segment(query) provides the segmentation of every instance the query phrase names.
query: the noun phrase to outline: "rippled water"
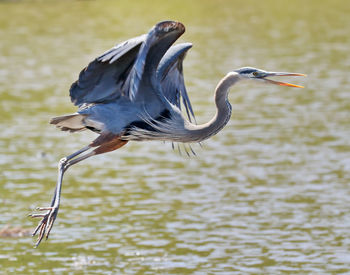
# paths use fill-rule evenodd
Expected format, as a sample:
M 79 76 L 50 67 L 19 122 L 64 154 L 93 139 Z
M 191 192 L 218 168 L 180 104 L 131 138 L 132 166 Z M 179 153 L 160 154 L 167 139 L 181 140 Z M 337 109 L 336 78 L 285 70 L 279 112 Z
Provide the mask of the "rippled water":
M 189 41 L 194 44 L 185 61 L 185 77 L 198 121 L 205 122 L 214 114 L 212 94 L 217 81 L 228 71 L 247 65 L 269 70 L 292 71 L 307 73 L 308 79 L 293 79 L 293 83 L 306 85 L 304 90 L 277 87 L 259 86 L 243 83 L 232 89 L 230 97 L 234 111 L 231 121 L 218 135 L 195 148 L 198 157 L 188 157 L 173 151 L 169 143 L 131 143 L 116 152 L 92 158 L 70 169 L 65 178 L 60 212 L 49 240 L 34 250 L 31 237 L 0 237 L 0 268 L 4 274 L 52 273 L 123 274 L 285 274 L 331 274 L 350 273 L 350 186 L 350 129 L 349 125 L 350 95 L 349 91 L 350 47 L 350 4 L 346 1 L 223 1 L 103 1 L 0 1 L 0 97 L 1 101 L 0 176 L 0 229 L 8 224 L 17 227 L 34 228 L 37 222 L 25 217 L 34 207 L 48 205 L 55 185 L 57 160 L 86 145 L 95 137 L 93 133 L 66 134 L 47 124 L 50 117 L 75 111 L 68 98 L 68 89 L 86 63 L 117 42 L 144 33 L 155 23 L 164 19 L 175 19 L 184 23 L 188 30 L 180 41 Z

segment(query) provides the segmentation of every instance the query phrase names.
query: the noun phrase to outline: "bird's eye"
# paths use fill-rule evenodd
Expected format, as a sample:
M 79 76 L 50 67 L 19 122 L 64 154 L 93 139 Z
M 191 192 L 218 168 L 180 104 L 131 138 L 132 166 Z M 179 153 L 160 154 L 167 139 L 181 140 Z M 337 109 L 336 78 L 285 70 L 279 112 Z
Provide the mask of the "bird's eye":
M 259 77 L 259 72 L 255 71 L 254 73 L 253 71 L 253 76 L 257 77 L 258 75 Z

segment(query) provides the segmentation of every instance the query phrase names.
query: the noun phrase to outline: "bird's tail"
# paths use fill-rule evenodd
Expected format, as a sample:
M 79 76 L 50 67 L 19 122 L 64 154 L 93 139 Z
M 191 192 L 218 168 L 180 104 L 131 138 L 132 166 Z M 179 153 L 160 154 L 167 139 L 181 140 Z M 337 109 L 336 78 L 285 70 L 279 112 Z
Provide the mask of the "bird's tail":
M 66 115 L 52 118 L 50 121 L 50 124 L 54 124 L 58 128 L 59 128 L 63 131 L 75 132 L 80 131 L 86 130 L 85 124 L 84 121 L 85 116 L 80 114 L 69 114 L 71 115 Z

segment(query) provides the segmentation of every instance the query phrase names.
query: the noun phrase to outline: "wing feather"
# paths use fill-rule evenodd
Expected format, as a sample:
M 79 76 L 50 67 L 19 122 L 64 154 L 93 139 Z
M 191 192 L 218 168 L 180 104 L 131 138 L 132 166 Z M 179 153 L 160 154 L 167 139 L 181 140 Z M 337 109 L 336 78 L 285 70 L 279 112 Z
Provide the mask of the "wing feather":
M 147 35 L 143 33 L 143 35 L 133 38 L 130 39 L 118 44 L 112 48 L 107 51 L 97 58 L 97 60 L 103 62 L 107 62 L 107 60 L 110 64 L 114 62 L 120 57 L 136 46 L 141 45 L 139 44 L 146 40 L 145 39 Z
M 177 39 L 184 33 L 185 29 L 181 23 L 172 21 L 164 21 L 155 25 L 148 33 L 140 49 L 134 65 L 125 83 L 125 93 L 129 96 L 130 100 L 134 100 L 138 95 L 140 93 L 147 93 L 151 81 L 154 75 L 156 79 L 157 68 L 162 58 L 166 52 Z M 146 82 L 146 89 L 140 89 L 140 85 L 144 78 Z
M 185 30 L 184 26 L 180 22 L 164 21 L 155 25 L 146 35 L 142 35 L 128 40 L 117 45 L 100 56 L 90 63 L 86 68 L 82 70 L 77 81 L 73 83 L 70 89 L 71 100 L 74 104 L 79 106 L 85 103 L 105 103 L 116 99 L 122 96 L 126 96 L 129 100 L 134 101 L 139 93 L 141 99 L 145 99 L 152 95 L 148 93 L 158 93 L 150 83 L 153 76 L 156 75 L 156 71 L 159 63 L 164 54 Z M 141 88 L 140 86 L 143 79 L 145 84 Z
M 145 34 L 118 44 L 94 60 L 85 68 L 81 71 L 78 80 L 71 85 L 70 92 L 71 101 L 76 105 L 80 105 L 84 103 L 92 103 L 107 102 L 116 99 L 122 95 L 122 91 L 120 87 L 125 80 L 137 56 L 140 47 L 145 38 Z
M 191 103 L 187 92 L 184 80 L 183 71 L 183 61 L 188 50 L 192 47 L 192 43 L 181 43 L 170 48 L 166 53 L 162 59 L 159 65 L 157 75 L 158 78 L 161 82 L 162 90 L 164 95 L 169 101 L 180 109 L 181 109 L 181 98 L 186 111 L 188 117 L 191 122 L 195 118 Z

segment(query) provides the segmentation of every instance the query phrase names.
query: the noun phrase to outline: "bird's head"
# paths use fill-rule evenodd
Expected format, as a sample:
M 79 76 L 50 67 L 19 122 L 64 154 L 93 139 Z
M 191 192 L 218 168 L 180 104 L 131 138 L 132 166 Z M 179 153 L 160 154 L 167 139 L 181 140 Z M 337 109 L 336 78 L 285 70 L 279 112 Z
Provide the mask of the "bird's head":
M 279 72 L 270 72 L 250 67 L 244 67 L 239 69 L 234 71 L 234 72 L 238 73 L 241 78 L 243 79 L 254 80 L 262 82 L 269 84 L 273 84 L 283 86 L 294 87 L 299 88 L 303 88 L 303 86 L 301 86 L 284 82 L 275 81 L 267 78 L 267 77 L 280 76 L 307 76 L 304 74 L 299 73 Z

